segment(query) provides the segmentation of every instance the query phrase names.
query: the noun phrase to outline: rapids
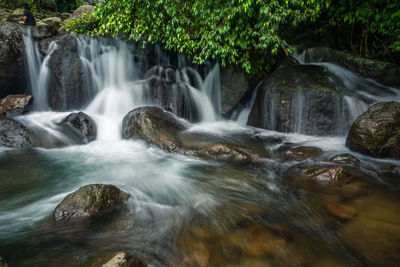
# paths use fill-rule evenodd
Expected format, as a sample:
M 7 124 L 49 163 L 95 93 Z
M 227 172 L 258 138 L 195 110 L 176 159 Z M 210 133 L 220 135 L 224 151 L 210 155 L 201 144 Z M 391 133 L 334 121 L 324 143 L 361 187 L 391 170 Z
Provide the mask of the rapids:
M 351 152 L 345 146 L 345 136 L 309 136 L 298 133 L 282 133 L 245 126 L 255 93 L 243 109 L 236 111 L 236 121 L 221 119 L 220 68 L 218 64 L 198 70 L 186 63 L 183 54 L 174 59 L 157 47 L 153 53 L 152 65 L 146 56 L 122 41 L 95 39 L 77 36 L 78 51 L 88 82 L 84 94 L 88 103 L 80 108 L 95 120 L 98 128 L 98 139 L 86 145 L 73 145 L 65 135 L 57 130 L 56 124 L 72 111 L 55 112 L 49 108 L 48 93 L 52 90 L 51 75 L 47 64 L 52 53 L 59 48 L 56 43 L 50 44 L 48 56 L 40 57 L 34 40 L 24 36 L 32 92 L 35 98 L 35 112 L 17 119 L 43 137 L 43 143 L 51 144 L 60 143 L 68 146 L 60 148 L 36 148 L 28 150 L 0 148 L 0 254 L 12 266 L 80 266 L 90 257 L 113 251 L 123 251 L 142 257 L 152 266 L 256 266 L 362 266 L 378 262 L 380 254 L 372 247 L 357 243 L 364 223 L 372 220 L 385 221 L 399 231 L 400 217 L 399 199 L 400 182 L 396 173 L 400 167 L 400 161 L 373 158 L 352 152 L 361 161 L 360 171 L 366 178 L 347 185 L 327 187 L 295 188 L 288 184 L 282 175 L 289 169 L 314 163 L 310 159 L 300 162 L 281 159 L 285 150 L 299 146 L 314 146 L 322 149 L 323 153 L 316 163 L 325 166 L 333 155 Z M 144 82 L 149 69 L 168 79 L 172 71 L 175 79 L 189 88 L 187 97 L 195 103 L 192 112 L 200 113 L 200 121 L 193 123 L 189 131 L 216 140 L 228 140 L 232 143 L 242 144 L 270 155 L 258 164 L 230 164 L 164 152 L 141 141 L 121 140 L 121 122 L 126 113 L 136 107 L 155 103 L 146 98 Z M 112 184 L 133 195 L 125 208 L 83 223 L 52 225 L 50 217 L 54 209 L 66 195 L 85 185 L 94 183 Z M 345 69 L 329 63 L 306 63 L 323 65 L 348 83 L 349 93 L 346 99 L 349 104 L 351 117 L 355 118 L 373 102 L 398 97 L 398 90 L 384 87 L 384 93 L 376 95 L 374 89 L 383 87 L 373 81 L 366 81 Z M 357 216 L 348 224 L 330 215 L 325 208 L 326 202 L 339 198 L 357 209 Z M 390 238 L 390 233 L 383 228 L 372 228 L 376 233 L 372 238 Z M 395 252 L 390 250 L 390 241 L 381 243 L 388 255 Z M 171 102 L 171 110 L 177 112 L 179 103 Z M 170 66 L 173 60 L 178 62 L 176 69 Z

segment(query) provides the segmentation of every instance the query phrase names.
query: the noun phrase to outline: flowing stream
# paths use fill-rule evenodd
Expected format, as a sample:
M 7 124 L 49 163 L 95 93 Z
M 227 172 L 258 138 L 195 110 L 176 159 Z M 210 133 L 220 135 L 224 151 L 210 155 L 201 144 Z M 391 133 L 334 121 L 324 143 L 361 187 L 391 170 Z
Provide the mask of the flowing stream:
M 241 111 L 237 121 L 222 120 L 220 112 L 220 68 L 218 64 L 201 71 L 185 63 L 183 55 L 178 57 L 178 67 L 170 67 L 172 59 L 159 48 L 155 50 L 152 61 L 125 42 L 77 37 L 77 51 L 87 78 L 83 95 L 86 104 L 79 108 L 95 119 L 98 129 L 98 139 L 86 145 L 75 145 L 55 126 L 73 110 L 58 112 L 51 110 L 48 96 L 52 89 L 52 73 L 48 66 L 51 55 L 61 47 L 56 43 L 51 43 L 47 56 L 40 57 L 35 43 L 27 36 L 25 41 L 32 92 L 35 98 L 35 112 L 17 119 L 44 137 L 43 143 L 51 144 L 60 143 L 68 146 L 57 148 L 36 148 L 28 150 L 0 148 L 0 254 L 12 266 L 81 266 L 88 258 L 111 252 L 122 251 L 141 257 L 152 266 L 363 266 L 371 264 L 385 265 L 375 240 L 385 249 L 386 256 L 396 255 L 393 233 L 400 233 L 400 198 L 399 161 L 376 159 L 351 152 L 361 160 L 360 167 L 354 168 L 360 178 L 350 183 L 323 187 L 316 185 L 301 187 L 292 186 L 283 175 L 289 170 L 308 165 L 329 166 L 331 156 L 350 152 L 345 146 L 345 136 L 309 136 L 296 133 L 283 133 L 244 126 L 251 104 Z M 187 89 L 183 98 L 195 103 L 185 111 L 199 114 L 199 120 L 192 124 L 188 132 L 222 142 L 244 145 L 265 155 L 257 164 L 231 164 L 165 152 L 142 141 L 121 139 L 121 122 L 127 112 L 139 106 L 162 103 L 146 98 L 146 83 L 155 74 L 165 80 L 171 79 Z M 65 196 L 82 186 L 97 183 L 112 184 L 132 195 L 126 206 L 105 216 L 70 224 L 54 224 L 51 220 L 52 212 Z M 377 94 L 375 88 L 383 88 L 373 81 L 360 84 L 350 71 L 329 63 L 314 63 L 322 65 L 348 82 L 349 93 L 346 97 L 354 119 L 371 104 L 398 95 L 390 88 L 384 88 L 385 92 Z M 298 146 L 314 146 L 322 149 L 323 153 L 315 162 L 309 159 L 300 162 L 284 159 L 283 155 L 286 150 Z M 340 220 L 328 213 L 325 204 L 331 201 L 339 201 L 355 209 L 358 215 L 350 221 Z M 178 112 L 180 105 L 177 86 L 175 96 L 169 106 L 170 111 Z

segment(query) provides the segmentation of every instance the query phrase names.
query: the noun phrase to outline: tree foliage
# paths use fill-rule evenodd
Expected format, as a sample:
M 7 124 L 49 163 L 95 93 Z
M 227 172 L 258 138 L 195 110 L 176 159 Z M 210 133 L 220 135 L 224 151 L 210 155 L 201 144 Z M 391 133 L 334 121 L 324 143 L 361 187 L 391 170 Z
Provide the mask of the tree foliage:
M 194 62 L 200 63 L 209 58 L 218 58 L 224 65 L 228 63 L 240 66 L 250 74 L 261 74 L 270 71 L 278 53 L 290 51 L 290 46 L 280 37 L 285 30 L 302 22 L 317 23 L 320 17 L 324 16 L 329 18 L 327 26 L 360 28 L 359 38 L 363 38 L 366 43 L 370 40 L 371 36 L 375 36 L 385 43 L 385 47 L 393 51 L 399 50 L 399 32 L 400 26 L 399 17 L 400 7 L 398 1 L 388 0 L 372 0 L 368 1 L 356 0 L 308 0 L 304 1 L 290 0 L 185 0 L 103 0 L 93 14 L 69 23 L 66 28 L 76 32 L 107 36 L 123 36 L 136 41 L 156 43 L 161 43 L 166 49 L 181 52 L 192 55 Z

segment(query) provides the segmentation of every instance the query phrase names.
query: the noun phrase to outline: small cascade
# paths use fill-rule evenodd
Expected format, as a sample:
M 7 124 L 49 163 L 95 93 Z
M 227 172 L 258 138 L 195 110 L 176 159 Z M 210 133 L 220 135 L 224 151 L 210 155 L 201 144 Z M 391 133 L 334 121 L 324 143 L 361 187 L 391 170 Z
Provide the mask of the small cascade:
M 293 55 L 301 64 L 322 66 L 338 79 L 342 83 L 342 87 L 344 98 L 342 102 L 345 106 L 343 108 L 349 120 L 354 121 L 357 117 L 368 109 L 368 107 L 375 103 L 383 101 L 391 101 L 400 97 L 400 92 L 399 88 L 395 88 L 383 85 L 370 78 L 365 78 L 341 66 L 327 61 L 329 59 L 328 50 L 318 49 L 319 50 L 312 49 L 308 49 L 299 54 L 295 54 Z
M 186 60 L 182 54 L 176 55 L 166 54 L 159 45 L 145 51 L 130 43 L 115 39 L 97 39 L 84 36 L 70 36 L 69 42 L 76 42 L 76 45 L 65 45 L 65 39 L 61 42 L 55 41 L 50 44 L 47 55 L 42 60 L 35 43 L 30 36 L 24 37 L 33 95 L 35 99 L 35 111 L 56 111 L 83 110 L 95 119 L 98 125 L 98 139 L 119 139 L 122 119 L 131 110 L 142 105 L 156 105 L 190 121 L 214 121 L 220 118 L 221 102 L 220 92 L 221 88 L 219 65 L 217 64 L 203 77 L 193 67 L 186 66 Z M 172 66 L 170 62 L 176 62 L 178 66 Z

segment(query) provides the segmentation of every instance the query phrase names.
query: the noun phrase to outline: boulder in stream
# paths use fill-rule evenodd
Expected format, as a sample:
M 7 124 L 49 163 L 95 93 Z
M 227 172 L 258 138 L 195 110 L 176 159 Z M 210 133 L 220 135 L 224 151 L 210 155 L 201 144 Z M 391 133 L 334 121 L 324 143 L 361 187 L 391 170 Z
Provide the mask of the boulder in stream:
M 372 106 L 364 113 L 357 118 L 352 125 L 346 139 L 346 146 L 355 151 L 376 157 L 385 158 L 391 158 L 400 159 L 400 102 L 381 102 Z
M 312 159 L 317 158 L 322 155 L 323 151 L 319 148 L 315 147 L 304 146 L 300 146 L 295 148 L 287 150 L 284 155 L 285 160 L 292 160 L 301 161 L 307 159 Z
M 258 89 L 255 101 L 249 115 L 247 124 L 255 127 L 284 132 L 293 132 L 311 135 L 323 135 L 342 134 L 347 128 L 346 122 L 340 122 L 340 116 L 338 116 L 338 110 L 342 110 L 344 105 L 342 100 L 343 96 L 341 92 L 340 81 L 323 67 L 314 65 L 303 65 L 295 64 L 285 61 L 267 78 L 266 78 Z
M 62 120 L 59 124 L 67 135 L 69 136 L 79 143 L 87 143 L 92 141 L 96 139 L 97 134 L 97 130 L 95 122 L 86 114 L 82 112 L 72 113 Z
M 117 206 L 120 205 L 130 197 L 129 194 L 122 191 L 113 185 L 95 184 L 91 184 L 82 187 L 65 197 L 63 201 L 57 206 L 53 213 L 53 217 L 54 221 L 59 221 L 69 219 L 85 218 L 103 214 L 110 211 Z
M 187 155 L 191 155 L 201 157 L 207 159 L 211 159 L 230 162 L 246 162 L 255 160 L 257 157 L 248 148 L 241 146 L 232 144 L 216 143 L 211 141 L 203 142 L 185 142 L 183 138 L 183 132 L 189 128 L 189 124 L 173 115 L 173 114 L 155 106 L 138 107 L 130 112 L 124 117 L 122 128 L 122 135 L 124 139 L 140 139 L 145 141 L 150 144 L 155 145 L 164 150 L 170 152 L 174 152 Z
M 337 164 L 341 164 L 352 165 L 357 167 L 360 166 L 360 160 L 356 157 L 353 155 L 349 153 L 345 153 L 343 154 L 339 154 L 334 156 L 329 159 L 329 161 L 334 163 Z
M 0 116 L 5 115 L 9 118 L 25 114 L 31 111 L 33 107 L 33 97 L 30 95 L 9 95 L 3 99 L 0 100 Z
M 20 123 L 12 119 L 6 118 L 0 118 L 0 146 L 3 146 L 19 148 L 27 148 L 32 147 L 32 139 L 30 130 Z
M 115 253 L 110 253 L 103 255 L 91 258 L 82 266 L 85 267 L 96 267 L 100 266 L 113 267 L 145 267 L 148 265 L 142 259 L 135 257 L 124 252 L 113 252 Z

